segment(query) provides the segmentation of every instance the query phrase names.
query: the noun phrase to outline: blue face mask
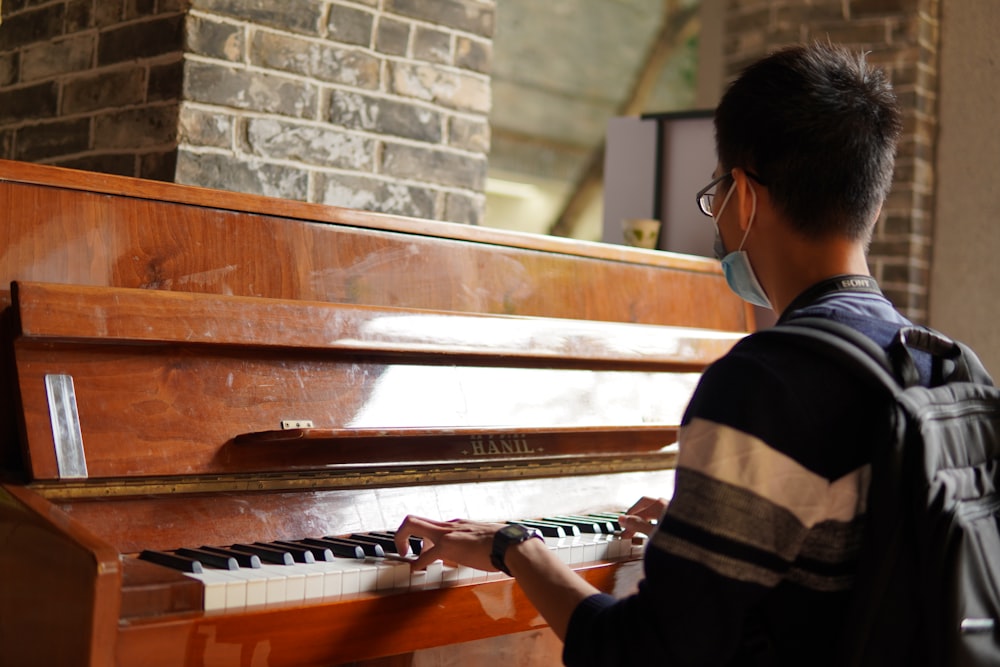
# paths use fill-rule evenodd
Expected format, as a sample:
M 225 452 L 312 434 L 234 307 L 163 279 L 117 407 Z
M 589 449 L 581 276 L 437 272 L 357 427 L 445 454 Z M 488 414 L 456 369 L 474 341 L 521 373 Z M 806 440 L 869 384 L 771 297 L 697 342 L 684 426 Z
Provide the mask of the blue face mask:
M 731 290 L 747 302 L 762 307 L 771 308 L 771 304 L 765 292 L 759 282 L 753 270 L 746 252 L 742 249 L 751 228 L 756 212 L 756 195 L 754 189 L 749 185 L 752 197 L 752 209 L 747 228 L 738 250 L 727 254 L 718 229 L 718 221 L 735 188 L 730 187 L 718 212 L 712 217 L 716 222 L 716 237 L 714 247 L 716 258 L 720 260 L 724 275 Z

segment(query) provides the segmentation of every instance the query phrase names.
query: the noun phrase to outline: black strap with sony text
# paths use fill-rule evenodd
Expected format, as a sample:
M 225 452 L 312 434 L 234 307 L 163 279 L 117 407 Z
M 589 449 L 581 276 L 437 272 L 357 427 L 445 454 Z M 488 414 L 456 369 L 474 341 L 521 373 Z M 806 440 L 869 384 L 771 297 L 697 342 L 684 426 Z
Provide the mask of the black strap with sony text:
M 873 277 L 859 274 L 847 274 L 832 277 L 824 280 L 810 287 L 795 298 L 783 312 L 777 323 L 784 321 L 792 313 L 810 305 L 828 294 L 839 292 L 859 292 L 875 294 L 882 297 L 882 291 Z

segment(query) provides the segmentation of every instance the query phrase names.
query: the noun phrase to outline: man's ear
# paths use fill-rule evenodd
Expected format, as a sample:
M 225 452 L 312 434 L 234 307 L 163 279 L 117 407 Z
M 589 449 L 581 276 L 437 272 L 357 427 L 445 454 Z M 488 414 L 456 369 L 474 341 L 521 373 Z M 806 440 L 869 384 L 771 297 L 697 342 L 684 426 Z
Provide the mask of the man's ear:
M 732 172 L 734 182 L 733 187 L 737 189 L 734 194 L 735 203 L 738 211 L 738 222 L 741 229 L 745 231 L 754 217 L 756 204 L 756 192 L 750 191 L 753 187 L 747 174 L 741 167 L 735 167 Z

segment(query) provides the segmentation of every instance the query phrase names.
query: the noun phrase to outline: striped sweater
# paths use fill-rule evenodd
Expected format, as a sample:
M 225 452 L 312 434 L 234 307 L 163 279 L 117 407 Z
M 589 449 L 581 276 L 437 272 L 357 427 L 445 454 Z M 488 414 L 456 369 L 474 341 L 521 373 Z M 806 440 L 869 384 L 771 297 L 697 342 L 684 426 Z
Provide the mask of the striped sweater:
M 598 594 L 580 603 L 570 620 L 563 657 L 566 665 L 833 665 L 861 542 L 873 444 L 889 436 L 885 401 L 857 384 L 847 371 L 814 354 L 750 335 L 705 372 L 683 418 L 674 496 L 645 554 L 645 578 L 637 594 L 622 600 Z M 826 295 L 796 313 L 830 317 L 855 326 L 884 346 L 904 320 L 881 295 L 841 292 Z

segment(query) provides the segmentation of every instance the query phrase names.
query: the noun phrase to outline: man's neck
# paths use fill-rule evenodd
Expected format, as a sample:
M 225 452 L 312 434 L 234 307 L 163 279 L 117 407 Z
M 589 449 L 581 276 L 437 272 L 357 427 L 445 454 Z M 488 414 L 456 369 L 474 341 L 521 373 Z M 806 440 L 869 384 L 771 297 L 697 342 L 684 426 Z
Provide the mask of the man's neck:
M 827 239 L 820 242 L 797 239 L 783 253 L 785 260 L 774 263 L 770 282 L 774 293 L 768 295 L 776 313 L 780 315 L 797 296 L 813 285 L 833 276 L 849 274 L 870 275 L 864 244 L 843 239 Z

